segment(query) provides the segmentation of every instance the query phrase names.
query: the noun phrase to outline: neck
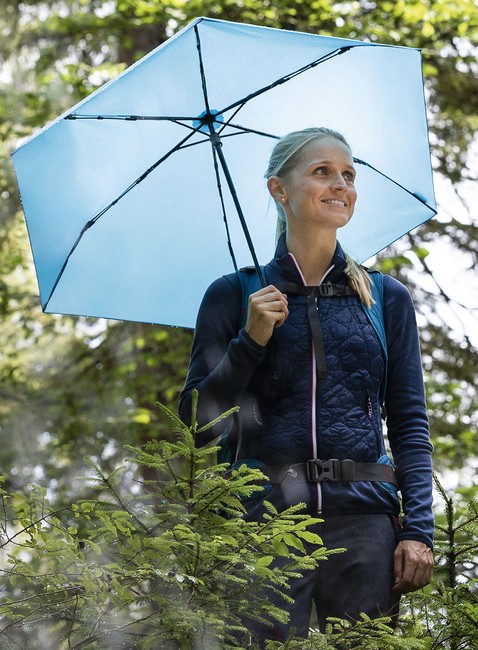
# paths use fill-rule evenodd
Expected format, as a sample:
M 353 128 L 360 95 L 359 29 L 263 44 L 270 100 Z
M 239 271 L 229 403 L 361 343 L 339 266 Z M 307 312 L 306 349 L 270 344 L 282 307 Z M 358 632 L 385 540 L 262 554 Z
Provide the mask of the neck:
M 305 279 L 306 285 L 311 286 L 319 285 L 326 272 L 330 267 L 336 248 L 336 241 L 335 232 L 331 235 L 327 233 L 320 237 L 316 236 L 310 239 L 305 235 L 296 236 L 292 233 L 288 232 L 286 236 L 287 247 L 289 251 L 295 258 Z

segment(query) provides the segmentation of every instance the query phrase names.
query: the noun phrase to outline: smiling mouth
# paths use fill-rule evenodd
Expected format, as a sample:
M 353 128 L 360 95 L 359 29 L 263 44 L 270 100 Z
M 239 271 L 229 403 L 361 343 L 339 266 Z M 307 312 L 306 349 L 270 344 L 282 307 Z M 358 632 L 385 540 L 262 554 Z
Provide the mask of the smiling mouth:
M 338 200 L 324 200 L 323 202 L 326 204 L 341 207 L 346 207 L 346 203 L 342 201 Z

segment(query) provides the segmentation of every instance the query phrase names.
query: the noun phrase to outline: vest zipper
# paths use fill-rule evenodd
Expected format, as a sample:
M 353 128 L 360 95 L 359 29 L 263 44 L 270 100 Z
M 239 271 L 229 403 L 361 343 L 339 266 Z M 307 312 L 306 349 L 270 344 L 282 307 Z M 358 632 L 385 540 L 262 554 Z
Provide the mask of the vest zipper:
M 312 367 L 312 372 L 313 380 L 312 384 L 313 388 L 312 392 L 313 416 L 314 417 L 313 424 L 313 458 L 317 459 L 317 438 L 318 434 L 316 417 L 317 393 L 318 389 L 316 359 L 314 345 L 312 341 L 312 356 L 313 360 Z M 323 499 L 321 483 L 317 482 L 316 484 L 317 488 L 317 513 L 321 515 L 323 506 Z M 334 267 L 333 263 L 326 271 L 319 284 L 321 285 Z M 319 306 L 316 300 L 316 309 L 318 310 Z
M 317 459 L 317 437 L 318 433 L 317 428 L 317 370 L 314 344 L 312 340 L 312 357 L 311 372 L 312 376 L 311 387 L 311 426 L 312 450 L 313 458 Z M 316 482 L 317 508 L 317 514 L 321 514 L 322 510 L 322 491 L 320 482 Z M 289 252 L 289 255 L 293 261 L 304 285 L 306 285 L 305 278 L 300 268 L 298 263 L 293 254 Z M 326 271 L 319 284 L 322 284 L 335 265 L 333 263 Z

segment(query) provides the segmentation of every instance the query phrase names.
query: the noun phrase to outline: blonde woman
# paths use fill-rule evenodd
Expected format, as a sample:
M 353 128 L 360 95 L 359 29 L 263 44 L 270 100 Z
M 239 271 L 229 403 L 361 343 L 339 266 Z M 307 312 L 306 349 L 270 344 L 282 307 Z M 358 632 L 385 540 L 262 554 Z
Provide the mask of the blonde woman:
M 233 460 L 261 466 L 271 485 L 265 497 L 279 508 L 305 501 L 309 513 L 320 513 L 325 520 L 318 531 L 327 547 L 346 547 L 347 553 L 333 556 L 291 585 L 290 623 L 273 629 L 253 623 L 250 630 L 261 646 L 268 639 L 285 639 L 293 627 L 298 635 L 307 636 L 313 602 L 322 629 L 328 616 L 356 620 L 362 611 L 372 617 L 397 614 L 399 594 L 423 587 L 431 580 L 433 535 L 431 453 L 415 314 L 408 291 L 395 279 L 383 275 L 383 315 L 387 355 L 367 314 L 374 302 L 371 286 L 375 276 L 346 256 L 337 240 L 337 232 L 351 220 L 357 198 L 353 157 L 349 146 L 340 133 L 319 127 L 287 134 L 275 146 L 266 175 L 268 189 L 278 208 L 278 242 L 275 257 L 263 268 L 267 286 L 250 295 L 246 321 L 241 313 L 242 289 L 238 273 L 219 278 L 207 291 L 199 312 L 188 375 L 180 401 L 180 414 L 187 420 L 192 389 L 199 389 L 199 421 L 205 423 L 234 405 L 241 405 L 240 416 L 230 423 L 228 442 Z M 386 408 L 388 435 L 396 473 L 386 455 L 382 429 L 381 400 Z M 249 518 L 261 518 L 263 495 L 245 502 Z M 201 444 L 222 433 L 222 429 L 213 431 Z M 396 488 L 402 492 L 402 514 Z

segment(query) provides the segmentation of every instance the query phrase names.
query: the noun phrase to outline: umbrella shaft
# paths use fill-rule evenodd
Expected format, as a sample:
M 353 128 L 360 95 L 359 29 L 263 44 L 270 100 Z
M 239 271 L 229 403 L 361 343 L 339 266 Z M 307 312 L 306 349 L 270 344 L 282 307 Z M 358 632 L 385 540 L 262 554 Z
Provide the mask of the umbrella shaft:
M 254 264 L 256 270 L 262 287 L 266 287 L 265 279 L 260 265 L 257 258 L 254 247 L 245 218 L 237 194 L 228 166 L 222 150 L 222 143 L 219 135 L 214 129 L 212 125 L 210 125 L 210 132 L 211 143 L 218 157 L 237 212 Z

